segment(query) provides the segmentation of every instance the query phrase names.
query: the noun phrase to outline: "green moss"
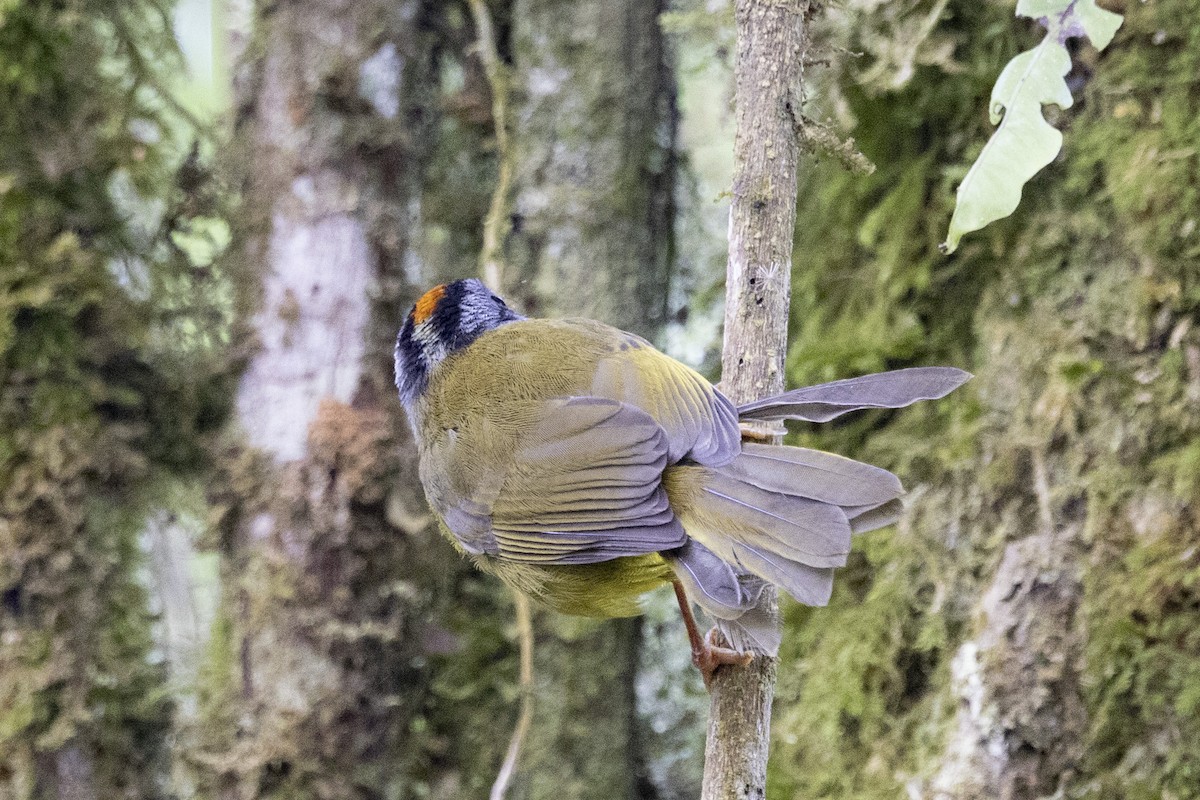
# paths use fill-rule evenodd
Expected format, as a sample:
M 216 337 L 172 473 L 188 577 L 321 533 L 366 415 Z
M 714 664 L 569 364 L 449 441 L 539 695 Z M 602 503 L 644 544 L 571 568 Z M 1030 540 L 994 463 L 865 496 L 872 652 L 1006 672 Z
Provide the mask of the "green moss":
M 176 336 L 180 322 L 207 322 L 210 307 L 193 296 L 208 280 L 169 244 L 174 222 L 211 207 L 199 196 L 183 198 L 175 188 L 181 154 L 171 139 L 173 119 L 143 58 L 171 59 L 174 46 L 157 4 L 96 2 L 6 4 L 0 18 L 0 269 L 0 639 L 0 794 L 17 798 L 56 795 L 56 764 L 60 758 L 81 758 L 91 783 L 79 790 L 98 796 L 160 797 L 171 705 L 165 693 L 165 668 L 151 638 L 152 617 L 138 576 L 144 565 L 138 542 L 145 510 L 160 479 L 202 464 L 201 434 L 220 421 L 227 403 L 220 388 L 203 382 L 223 369 L 215 348 L 198 348 Z M 168 196 L 170 202 L 139 206 L 141 196 Z
M 1065 154 L 1030 186 L 1016 215 L 966 239 L 958 257 L 940 258 L 934 248 L 949 218 L 953 184 L 987 134 L 982 100 L 1003 63 L 1017 48 L 1010 8 L 952 2 L 934 34 L 953 40 L 953 71 L 934 61 L 898 90 L 884 91 L 855 82 L 870 62 L 839 72 L 835 84 L 859 123 L 853 134 L 880 170 L 868 180 L 841 175 L 824 165 L 813 167 L 799 216 L 792 380 L 797 383 L 912 363 L 956 363 L 978 375 L 959 395 L 925 408 L 855 420 L 803 435 L 803 441 L 893 467 L 915 491 L 912 524 L 866 536 L 824 611 L 789 609 L 771 774 L 771 796 L 889 798 L 902 795 L 909 780 L 924 786 L 943 759 L 958 698 L 951 686 L 950 659 L 980 623 L 973 607 L 994 576 L 1003 547 L 1037 531 L 1043 501 L 1079 563 L 1078 612 L 1062 621 L 1067 638 L 1048 654 L 1067 662 L 1052 690 L 1080 697 L 1087 714 L 1078 731 L 1063 717 L 1043 724 L 1041 735 L 1066 738 L 1082 762 L 1064 787 L 1070 797 L 1195 797 L 1200 756 L 1195 713 L 1200 696 L 1196 494 L 1199 340 L 1193 328 L 1200 287 L 1194 261 L 1200 252 L 1200 90 L 1200 25 L 1185 23 L 1187 2 L 1174 1 L 1126 5 L 1127 19 L 1110 51 L 1076 53 L 1077 105 L 1063 118 Z M 990 701 L 1013 705 L 1000 656 L 983 664 L 993 672 Z M 1035 458 L 1047 473 L 1050 496 L 1039 498 L 1031 477 Z M 880 18 L 851 21 L 850 49 L 871 48 L 852 37 Z M 1028 733 L 1017 726 L 1004 734 L 1015 753 Z

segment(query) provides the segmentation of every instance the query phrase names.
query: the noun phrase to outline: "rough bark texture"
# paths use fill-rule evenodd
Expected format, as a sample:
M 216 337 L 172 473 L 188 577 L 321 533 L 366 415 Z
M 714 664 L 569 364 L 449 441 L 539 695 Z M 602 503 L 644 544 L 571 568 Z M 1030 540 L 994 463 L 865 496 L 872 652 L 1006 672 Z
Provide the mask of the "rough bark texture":
M 422 173 L 431 122 L 432 56 L 425 30 L 430 9 L 420 2 L 312 2 L 261 5 L 238 88 L 237 143 L 244 154 L 246 221 L 240 232 L 240 255 L 262 278 L 253 324 L 256 343 L 237 392 L 237 410 L 245 440 L 230 443 L 217 496 L 225 568 L 223 603 L 204 700 L 206 713 L 193 754 L 206 796 L 226 798 L 384 798 L 410 792 L 410 776 L 429 754 L 429 743 L 415 723 L 423 701 L 424 663 L 447 639 L 425 624 L 440 556 L 418 486 L 407 430 L 393 397 L 390 353 L 396 329 L 420 279 L 412 260 Z
M 1063 156 L 1028 188 L 1016 216 L 969 237 L 952 260 L 935 253 L 953 202 L 953 182 L 990 133 L 981 102 L 1006 60 L 1037 39 L 1004 8 L 950 1 L 932 18 L 924 8 L 854 4 L 837 44 L 868 55 L 842 67 L 837 83 L 857 140 L 881 171 L 867 180 L 843 179 L 819 167 L 819 191 L 802 200 L 798 247 L 808 263 L 795 275 L 798 346 L 789 367 L 795 383 L 888 366 L 940 362 L 964 365 L 978 376 L 956 397 L 887 417 L 866 417 L 810 438 L 815 444 L 888 466 L 905 478 L 912 512 L 896 529 L 861 536 L 828 610 L 789 609 L 778 696 L 771 793 L 778 796 L 956 800 L 1197 797 L 1200 612 L 1195 591 L 1200 535 L 1195 508 L 1200 360 L 1197 332 L 1197 84 L 1200 30 L 1180 0 L 1119 4 L 1126 21 L 1105 53 L 1078 47 L 1070 79 L 1077 103 L 1054 118 L 1065 134 Z
M 673 258 L 672 222 L 673 152 L 675 125 L 674 84 L 657 18 L 664 4 L 639 0 L 599 3 L 520 0 L 512 8 L 514 198 L 512 230 L 508 238 L 508 289 L 530 313 L 541 316 L 588 316 L 657 339 L 667 318 L 667 297 Z M 544 613 L 538 616 L 537 701 L 534 723 L 516 783 L 516 798 L 634 798 L 652 793 L 644 773 L 643 736 L 637 713 L 635 689 L 641 620 L 582 622 Z
M 574 314 L 608 321 L 654 338 L 665 323 L 673 253 L 672 241 L 675 114 L 674 85 L 658 20 L 662 2 L 562 3 L 549 0 L 517 0 L 514 9 L 516 191 L 508 256 L 516 274 L 511 288 L 538 305 L 528 310 L 541 316 Z
M 807 45 L 808 2 L 769 3 L 756 0 L 739 0 L 736 6 L 737 41 L 735 166 L 730 217 L 722 378 L 721 388 L 734 402 L 744 402 L 780 392 L 784 386 L 784 361 L 787 345 L 792 245 L 796 218 L 798 143 L 794 127 L 802 100 L 802 63 Z M 776 675 L 776 658 L 758 657 L 746 667 L 724 667 L 713 681 L 702 799 L 765 798 L 771 707 Z M 763 602 L 776 603 L 774 592 L 768 589 Z
M 177 157 L 162 131 L 179 120 L 160 91 L 158 67 L 172 62 L 171 38 L 154 2 L 8 3 L 0 12 L 0 373 L 0 799 L 162 798 L 171 712 L 166 666 L 154 649 L 153 618 L 140 577 L 145 562 L 138 535 L 161 485 L 203 463 L 198 434 L 225 414 L 224 382 L 207 372 L 212 365 L 177 328 L 206 319 L 203 296 L 213 286 L 170 246 L 170 237 L 187 226 L 191 213 L 211 213 L 202 197 L 185 206 L 173 192 Z

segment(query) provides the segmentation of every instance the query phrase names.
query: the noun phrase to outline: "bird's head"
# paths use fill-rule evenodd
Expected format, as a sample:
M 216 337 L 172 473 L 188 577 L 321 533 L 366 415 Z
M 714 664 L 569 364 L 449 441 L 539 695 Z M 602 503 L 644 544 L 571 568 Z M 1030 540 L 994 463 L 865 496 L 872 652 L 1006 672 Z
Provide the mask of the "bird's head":
M 430 372 L 448 356 L 469 345 L 481 335 L 509 322 L 525 318 L 511 310 L 501 298 L 491 291 L 479 279 L 464 279 L 452 283 L 435 286 L 424 294 L 410 311 L 398 335 L 395 350 L 395 378 L 402 402 L 408 408 L 425 389 Z

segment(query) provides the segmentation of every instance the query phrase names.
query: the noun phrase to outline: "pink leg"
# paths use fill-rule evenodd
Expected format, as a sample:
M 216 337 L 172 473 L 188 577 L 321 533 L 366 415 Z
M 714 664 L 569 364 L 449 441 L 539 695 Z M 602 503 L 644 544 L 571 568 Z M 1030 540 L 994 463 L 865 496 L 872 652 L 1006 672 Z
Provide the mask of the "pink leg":
M 678 581 L 674 581 L 673 586 L 680 609 L 682 613 L 691 646 L 693 663 L 701 672 L 706 688 L 710 687 L 712 677 L 719 666 L 726 664 L 747 665 L 754 656 L 749 653 L 740 653 L 732 649 L 713 645 L 712 640 L 715 629 L 705 637 L 701 637 L 683 585 Z

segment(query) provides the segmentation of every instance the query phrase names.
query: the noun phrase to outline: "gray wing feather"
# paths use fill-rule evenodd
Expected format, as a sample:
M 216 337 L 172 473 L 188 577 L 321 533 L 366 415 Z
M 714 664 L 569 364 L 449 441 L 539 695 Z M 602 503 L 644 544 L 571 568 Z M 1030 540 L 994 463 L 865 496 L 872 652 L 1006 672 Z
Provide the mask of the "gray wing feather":
M 491 528 L 490 516 L 474 514 L 462 506 L 450 506 L 440 509 L 444 524 L 459 542 L 465 551 L 474 555 L 494 555 L 499 551 Z
M 685 458 L 707 466 L 720 466 L 735 458 L 740 449 L 740 433 L 737 410 L 730 401 L 693 370 L 655 350 L 642 340 L 630 337 L 630 349 L 601 360 L 597 366 L 590 390 L 593 395 L 629 403 L 647 412 L 666 431 L 669 463 L 676 463 Z
M 662 428 L 642 410 L 618 401 L 593 397 L 574 397 L 548 401 L 538 416 L 538 425 L 527 433 L 513 455 L 513 462 L 491 508 L 491 527 L 498 555 L 512 561 L 537 564 L 585 564 L 677 548 L 686 542 L 686 534 L 671 509 L 660 479 L 668 457 L 668 444 Z
M 971 378 L 971 374 L 952 367 L 919 367 L 869 375 L 798 389 L 737 407 L 739 416 L 743 420 L 779 421 L 793 419 L 815 422 L 826 422 L 851 411 L 876 408 L 901 408 L 921 400 L 941 398 Z

